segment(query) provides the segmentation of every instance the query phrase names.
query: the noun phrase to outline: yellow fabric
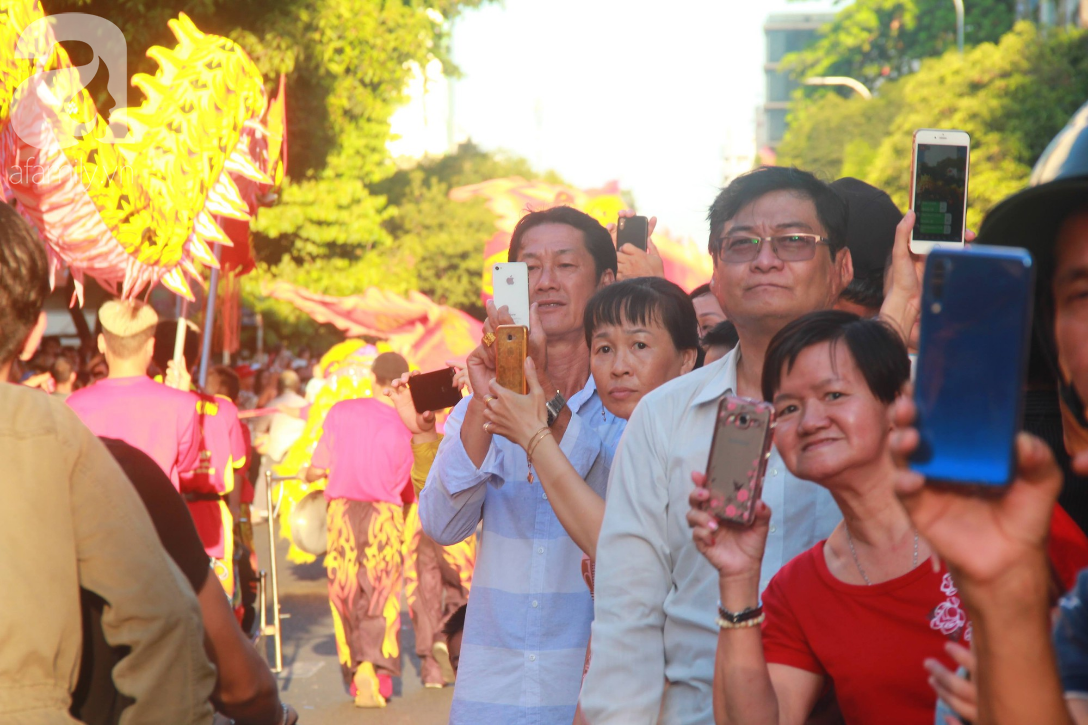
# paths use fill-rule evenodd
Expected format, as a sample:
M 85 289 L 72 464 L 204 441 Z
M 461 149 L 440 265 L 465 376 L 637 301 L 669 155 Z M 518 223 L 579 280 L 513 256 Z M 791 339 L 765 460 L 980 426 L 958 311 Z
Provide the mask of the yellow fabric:
M 219 504 L 223 525 L 224 555 L 222 559 L 212 558 L 212 567 L 224 590 L 229 598 L 233 599 L 235 590 L 235 581 L 233 560 L 234 552 L 233 519 L 229 508 L 225 502 L 220 499 Z
M 424 487 L 426 480 L 435 458 L 443 436 L 439 434 L 438 440 L 417 444 L 412 442 L 413 464 L 410 475 L 417 497 Z

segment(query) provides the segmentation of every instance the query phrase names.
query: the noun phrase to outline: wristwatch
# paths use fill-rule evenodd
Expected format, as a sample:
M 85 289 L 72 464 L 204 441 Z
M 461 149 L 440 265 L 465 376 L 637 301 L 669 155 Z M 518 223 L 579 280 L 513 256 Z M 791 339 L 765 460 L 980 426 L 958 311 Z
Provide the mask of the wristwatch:
M 548 412 L 547 424 L 549 427 L 553 425 L 558 416 L 566 405 L 566 400 L 557 389 L 555 396 L 545 404 Z

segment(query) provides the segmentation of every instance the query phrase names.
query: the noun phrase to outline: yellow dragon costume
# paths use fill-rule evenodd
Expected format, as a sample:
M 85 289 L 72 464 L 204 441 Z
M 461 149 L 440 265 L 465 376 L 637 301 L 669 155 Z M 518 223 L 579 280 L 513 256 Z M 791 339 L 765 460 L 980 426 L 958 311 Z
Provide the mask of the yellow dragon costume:
M 222 218 L 248 220 L 256 211 L 258 201 L 283 179 L 283 93 L 270 107 L 261 74 L 246 53 L 230 39 L 202 33 L 184 13 L 168 24 L 179 42 L 173 50 L 154 46 L 147 53 L 160 64 L 156 75 L 137 74 L 131 81 L 146 97 L 139 107 L 114 111 L 108 124 L 100 115 L 37 0 L 0 0 L 0 168 L 4 169 L 0 189 L 37 228 L 48 247 L 54 276 L 63 264 L 71 271 L 80 301 L 85 275 L 124 298 L 132 298 L 158 283 L 191 300 L 190 279 L 201 279 L 199 266 L 218 267 L 210 244 L 232 244 L 219 225 Z M 112 131 L 121 124 L 130 131 L 121 139 Z

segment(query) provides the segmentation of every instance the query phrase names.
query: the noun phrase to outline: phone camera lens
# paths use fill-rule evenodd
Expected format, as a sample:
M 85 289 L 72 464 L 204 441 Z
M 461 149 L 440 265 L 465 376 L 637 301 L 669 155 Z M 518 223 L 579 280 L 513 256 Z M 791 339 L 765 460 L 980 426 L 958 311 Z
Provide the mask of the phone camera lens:
M 750 420 L 749 416 L 745 414 L 741 414 L 737 419 L 738 425 L 743 428 L 747 428 L 750 424 Z

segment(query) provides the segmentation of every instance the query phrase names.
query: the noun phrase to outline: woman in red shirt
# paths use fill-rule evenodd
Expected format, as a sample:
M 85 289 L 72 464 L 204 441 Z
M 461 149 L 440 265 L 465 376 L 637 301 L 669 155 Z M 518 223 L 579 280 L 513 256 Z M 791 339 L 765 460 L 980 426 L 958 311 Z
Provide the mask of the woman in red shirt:
M 845 518 L 826 540 L 788 563 L 772 580 L 759 600 L 760 569 L 771 510 L 760 501 L 754 525 L 744 528 L 720 524 L 702 509 L 709 497 L 702 474 L 696 474 L 689 519 L 697 547 L 719 571 L 722 607 L 715 673 L 714 711 L 717 723 L 804 723 L 819 698 L 832 684 L 846 723 L 932 725 L 937 700 L 922 663 L 932 658 L 955 670 L 945 645 L 970 641 L 970 627 L 950 576 L 931 559 L 931 548 L 920 538 L 892 490 L 893 464 L 888 452 L 889 410 L 910 373 L 907 351 L 898 335 L 883 323 L 839 311 L 811 313 L 786 326 L 769 345 L 763 372 L 763 393 L 776 409 L 775 443 L 791 473 L 828 488 Z

